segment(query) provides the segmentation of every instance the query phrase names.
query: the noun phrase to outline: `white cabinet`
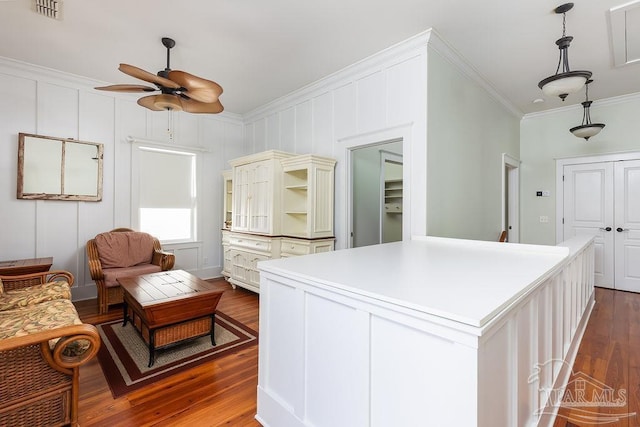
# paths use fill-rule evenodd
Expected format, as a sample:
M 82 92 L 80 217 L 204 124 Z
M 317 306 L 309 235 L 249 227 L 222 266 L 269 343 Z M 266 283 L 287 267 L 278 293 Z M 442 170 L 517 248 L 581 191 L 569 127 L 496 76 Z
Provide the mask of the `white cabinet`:
M 336 160 L 312 155 L 297 155 L 273 150 L 247 156 L 229 161 L 234 170 L 225 176 L 225 221 L 222 232 L 223 260 L 223 274 L 234 287 L 238 285 L 254 291 L 259 292 L 259 275 L 256 265 L 259 261 L 284 257 L 290 257 L 332 251 L 334 247 L 333 223 L 334 219 L 334 171 Z M 230 222 L 230 230 L 224 229 Z
M 233 189 L 232 170 L 227 170 L 222 172 L 223 178 L 223 221 L 222 228 L 226 230 L 230 229 L 232 221 L 232 199 Z
M 308 238 L 316 238 L 333 237 L 334 197 L 334 171 L 336 160 L 312 155 L 302 155 L 286 159 L 281 162 L 283 170 L 282 229 L 284 235 Z
M 237 231 L 270 235 L 280 234 L 280 202 L 282 174 L 280 159 L 291 157 L 291 154 L 273 150 L 236 159 L 229 162 L 233 167 L 232 221 L 231 230 Z
M 231 252 L 230 237 L 230 231 L 223 228 L 222 232 L 222 236 L 223 262 L 221 274 L 227 279 L 231 276 L 232 266 Z
M 230 252 L 230 273 L 229 282 L 233 285 L 239 285 L 248 289 L 258 292 L 260 280 L 257 265 L 259 261 L 266 260 L 278 257 L 280 245 L 280 239 L 244 233 L 229 232 L 228 236 Z
M 331 251 L 334 249 L 334 238 L 308 240 L 310 239 L 302 239 L 282 238 L 281 245 L 280 257 L 284 258 L 287 257 L 305 255 Z

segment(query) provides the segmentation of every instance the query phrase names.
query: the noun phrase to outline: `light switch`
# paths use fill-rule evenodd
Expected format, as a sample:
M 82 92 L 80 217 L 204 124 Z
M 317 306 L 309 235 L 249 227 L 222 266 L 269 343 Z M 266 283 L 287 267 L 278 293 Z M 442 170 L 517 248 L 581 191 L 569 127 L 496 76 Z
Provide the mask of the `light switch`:
M 548 223 L 549 221 L 549 217 L 547 216 L 540 216 L 539 218 L 539 222 L 542 223 Z

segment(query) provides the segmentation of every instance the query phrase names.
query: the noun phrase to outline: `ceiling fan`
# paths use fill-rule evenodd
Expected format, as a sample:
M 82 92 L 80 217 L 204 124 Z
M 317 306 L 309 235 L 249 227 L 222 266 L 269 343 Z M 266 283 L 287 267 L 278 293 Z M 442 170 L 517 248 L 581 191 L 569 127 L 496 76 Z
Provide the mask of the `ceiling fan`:
M 94 88 L 100 90 L 122 92 L 151 92 L 160 91 L 160 93 L 143 97 L 138 100 L 138 104 L 153 111 L 172 110 L 193 113 L 210 113 L 214 114 L 222 112 L 224 108 L 219 100 L 219 96 L 223 91 L 222 87 L 213 81 L 198 77 L 183 71 L 170 69 L 170 49 L 175 46 L 175 40 L 164 36 L 162 43 L 167 49 L 167 64 L 165 69 L 160 71 L 156 75 L 134 66 L 122 63 L 119 66 L 119 70 L 133 77 L 155 84 L 155 88 L 150 86 L 131 84 L 119 84 Z

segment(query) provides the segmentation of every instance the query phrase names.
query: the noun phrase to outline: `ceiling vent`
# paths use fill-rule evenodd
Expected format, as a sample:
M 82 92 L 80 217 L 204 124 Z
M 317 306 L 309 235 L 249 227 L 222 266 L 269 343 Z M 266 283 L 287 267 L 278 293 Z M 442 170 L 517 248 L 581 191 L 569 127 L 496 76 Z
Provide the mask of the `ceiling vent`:
M 35 0 L 34 6 L 37 13 L 53 19 L 61 20 L 62 16 L 62 1 L 58 0 Z
M 614 64 L 617 67 L 639 62 L 640 60 L 640 32 L 636 29 L 640 28 L 640 0 L 637 0 L 632 2 L 610 9 L 610 25 Z

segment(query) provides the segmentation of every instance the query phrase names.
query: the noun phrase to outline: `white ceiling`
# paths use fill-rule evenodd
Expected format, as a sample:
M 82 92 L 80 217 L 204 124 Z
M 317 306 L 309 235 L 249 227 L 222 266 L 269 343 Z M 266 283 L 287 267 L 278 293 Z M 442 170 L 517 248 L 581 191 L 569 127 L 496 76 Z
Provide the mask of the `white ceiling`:
M 221 99 L 227 111 L 242 114 L 341 69 L 370 55 L 432 27 L 463 56 L 494 89 L 523 113 L 527 113 L 581 103 L 585 93 L 570 95 L 564 103 L 552 98 L 535 104 L 532 100 L 543 97 L 536 83 L 555 72 L 559 55 L 555 42 L 562 34 L 562 16 L 552 12 L 561 3 L 555 0 L 185 0 L 63 0 L 63 19 L 59 21 L 33 13 L 31 0 L 0 0 L 0 55 L 111 83 L 142 83 L 117 71 L 118 64 L 124 62 L 154 73 L 166 66 L 165 49 L 159 40 L 164 36 L 173 37 L 177 43 L 171 54 L 171 68 L 186 71 L 217 82 L 225 89 Z M 588 91 L 592 100 L 640 92 L 640 63 L 614 68 L 610 27 L 609 9 L 623 5 L 626 0 L 579 0 L 567 15 L 567 34 L 575 37 L 568 54 L 572 70 L 592 70 L 594 82 Z M 640 28 L 634 26 L 622 32 L 630 38 L 638 39 Z

